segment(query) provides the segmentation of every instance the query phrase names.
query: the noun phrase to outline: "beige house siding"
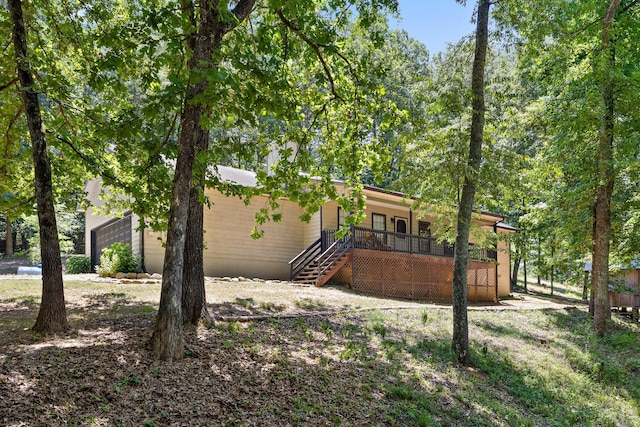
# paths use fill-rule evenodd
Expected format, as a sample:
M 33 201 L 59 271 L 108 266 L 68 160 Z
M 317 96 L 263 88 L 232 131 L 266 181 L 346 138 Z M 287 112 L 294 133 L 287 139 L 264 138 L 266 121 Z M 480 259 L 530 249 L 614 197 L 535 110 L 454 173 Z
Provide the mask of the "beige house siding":
M 131 245 L 134 256 L 141 257 L 142 253 L 141 240 L 140 235 L 141 237 L 141 231 L 136 231 L 140 225 L 140 220 L 138 216 L 132 213 L 131 220 L 132 231 L 131 238 Z
M 301 211 L 297 204 L 285 200 L 281 201 L 282 220 L 278 222 L 268 222 L 259 227 L 265 232 L 262 238 L 255 240 L 249 235 L 255 223 L 254 216 L 256 211 L 265 205 L 267 197 L 255 197 L 248 207 L 239 199 L 225 196 L 220 193 L 212 191 L 207 193 L 213 203 L 211 209 L 205 210 L 204 226 L 205 230 L 205 249 L 204 254 L 205 274 L 213 276 L 236 276 L 240 275 L 270 279 L 289 279 L 289 269 L 288 262 L 304 249 L 305 225 L 299 218 Z
M 285 280 L 289 279 L 289 261 L 305 248 L 304 242 L 313 236 L 313 229 L 317 230 L 314 239 L 319 237 L 319 214 L 313 217 L 308 225 L 299 220 L 302 210 L 293 202 L 283 201 L 281 205 L 282 220 L 278 222 L 267 222 L 261 228 L 266 232 L 261 239 L 253 240 L 250 234 L 255 223 L 254 216 L 256 211 L 266 203 L 266 197 L 255 197 L 248 207 L 239 198 L 227 197 L 213 190 L 207 192 L 212 204 L 210 209 L 205 208 L 204 227 L 206 231 L 204 235 L 205 248 L 204 253 L 205 274 L 209 276 L 235 276 L 256 277 Z M 145 229 L 144 234 L 145 267 L 150 273 L 163 271 L 164 249 L 163 245 L 166 240 L 166 234 Z M 113 218 L 88 216 L 87 231 Z M 132 231 L 132 246 L 138 257 L 142 243 L 140 237 L 142 233 Z M 135 214 L 132 218 L 132 228 L 135 229 L 140 224 Z
M 338 213 L 338 203 L 334 201 L 331 201 L 322 206 L 322 230 L 337 230 L 338 226 L 338 221 L 337 217 Z
M 163 245 L 166 240 L 166 233 L 156 232 L 149 230 L 145 230 L 144 245 L 144 250 L 145 254 L 144 261 L 146 269 L 150 273 L 161 273 L 163 268 L 164 256 L 165 250 Z
M 317 212 L 312 216 L 311 220 L 307 223 L 303 224 L 304 234 L 304 246 L 301 250 L 306 248 L 316 241 L 321 235 L 320 223 L 323 213 Z

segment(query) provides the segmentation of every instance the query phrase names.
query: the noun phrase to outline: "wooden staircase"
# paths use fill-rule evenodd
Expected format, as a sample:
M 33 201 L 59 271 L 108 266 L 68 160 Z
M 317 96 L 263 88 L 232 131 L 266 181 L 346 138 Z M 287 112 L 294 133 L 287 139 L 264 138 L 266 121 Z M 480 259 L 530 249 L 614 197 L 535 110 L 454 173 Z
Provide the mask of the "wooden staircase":
M 316 257 L 310 257 L 305 254 L 315 252 L 318 250 L 312 245 L 291 261 L 292 268 L 291 281 L 295 283 L 306 283 L 313 284 L 319 287 L 323 285 L 347 263 L 351 260 L 352 256 L 351 245 L 351 239 L 340 239 L 335 241 L 325 252 Z M 300 259 L 305 259 L 309 262 L 302 266 Z M 294 264 L 298 267 L 294 269 Z

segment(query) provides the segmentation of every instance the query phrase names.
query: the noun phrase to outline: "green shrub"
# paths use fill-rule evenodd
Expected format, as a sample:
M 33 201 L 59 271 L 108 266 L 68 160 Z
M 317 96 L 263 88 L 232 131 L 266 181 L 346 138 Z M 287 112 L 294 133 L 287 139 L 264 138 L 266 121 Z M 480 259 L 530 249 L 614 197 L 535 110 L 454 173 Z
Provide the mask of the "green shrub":
M 121 242 L 115 242 L 110 247 L 103 249 L 100 259 L 100 264 L 96 269 L 100 276 L 112 276 L 119 272 L 125 273 L 132 272 L 138 272 L 140 263 L 138 258 L 134 257 L 130 244 L 125 244 Z
M 89 257 L 78 256 L 74 256 L 67 259 L 66 264 L 66 274 L 85 274 L 91 272 L 91 261 Z

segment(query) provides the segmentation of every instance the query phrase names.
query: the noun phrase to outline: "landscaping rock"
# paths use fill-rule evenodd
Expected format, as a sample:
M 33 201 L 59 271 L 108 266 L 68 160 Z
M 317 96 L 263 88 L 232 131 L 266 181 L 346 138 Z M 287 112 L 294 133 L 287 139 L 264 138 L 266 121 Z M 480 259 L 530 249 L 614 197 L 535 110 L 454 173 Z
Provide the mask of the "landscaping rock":
M 118 279 L 123 279 L 127 277 L 127 275 L 125 273 L 119 272 L 117 274 L 116 272 L 115 278 Z
M 127 273 L 127 278 L 130 279 L 137 279 L 137 273 Z
M 151 276 L 147 273 L 138 273 L 137 275 L 137 279 L 149 279 Z
M 155 279 L 162 279 L 162 275 L 158 273 L 153 273 L 150 277 L 150 278 Z
M 231 282 L 239 282 L 240 280 L 238 278 L 234 277 L 235 278 L 231 278 Z
M 223 277 L 221 280 L 221 281 L 230 282 L 232 281 L 230 277 Z

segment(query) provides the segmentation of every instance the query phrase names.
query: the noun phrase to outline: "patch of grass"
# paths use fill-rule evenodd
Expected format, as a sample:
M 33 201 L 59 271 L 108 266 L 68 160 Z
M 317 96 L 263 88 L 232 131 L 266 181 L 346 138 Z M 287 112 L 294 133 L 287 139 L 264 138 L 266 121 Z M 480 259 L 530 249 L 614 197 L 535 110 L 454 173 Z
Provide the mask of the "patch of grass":
M 235 300 L 235 304 L 245 308 L 251 308 L 255 305 L 255 301 L 251 298 L 236 298 Z
M 267 302 L 261 301 L 258 305 L 260 309 L 271 311 L 281 312 L 285 310 L 286 309 L 286 305 L 282 304 L 277 304 L 273 302 Z
M 303 298 L 301 299 L 294 300 L 294 305 L 299 308 L 306 310 L 319 311 L 326 311 L 328 308 L 326 304 L 319 300 L 308 298 Z
M 433 414 L 436 410 L 429 397 L 424 392 L 409 386 L 402 384 L 401 385 L 391 386 L 387 390 L 389 395 L 402 401 L 401 405 L 406 413 L 406 417 L 412 420 L 419 426 L 431 426 L 435 424 L 435 419 Z

